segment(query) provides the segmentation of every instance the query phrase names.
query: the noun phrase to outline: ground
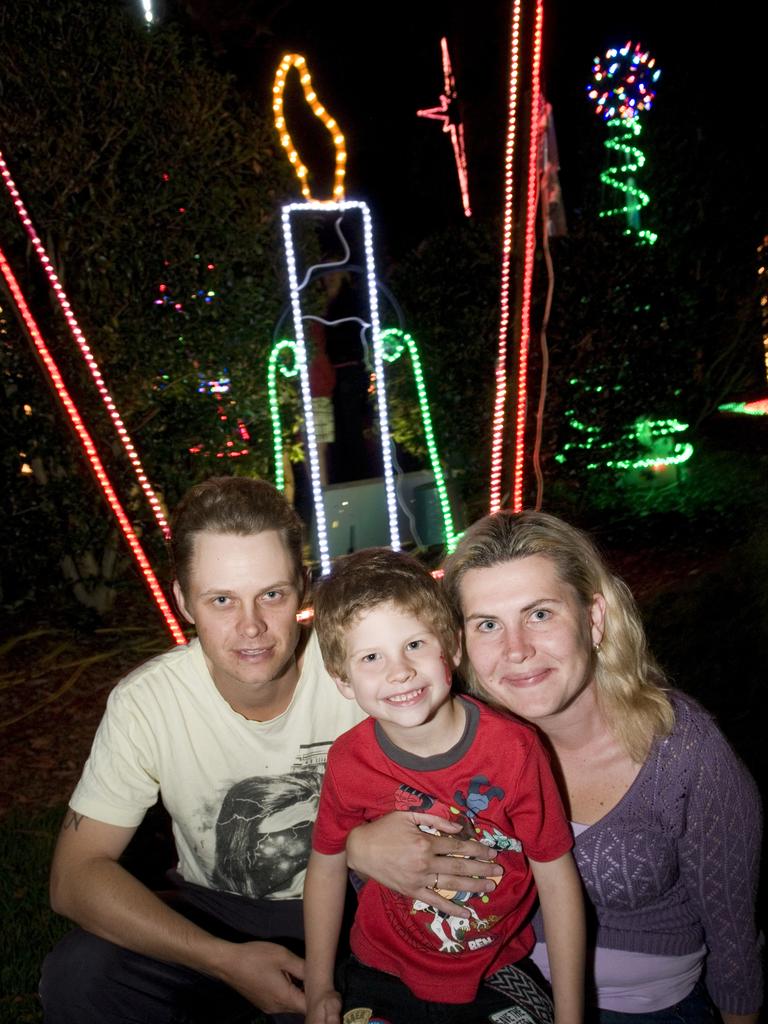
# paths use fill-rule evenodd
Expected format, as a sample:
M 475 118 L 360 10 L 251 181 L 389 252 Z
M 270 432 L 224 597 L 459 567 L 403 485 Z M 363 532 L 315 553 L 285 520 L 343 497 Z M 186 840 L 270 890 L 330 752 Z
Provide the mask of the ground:
M 652 647 L 674 684 L 693 695 L 716 714 L 721 726 L 762 787 L 768 776 L 768 750 L 758 712 L 763 703 L 768 625 L 768 527 L 766 482 L 768 469 L 765 423 L 702 447 L 699 477 L 693 475 L 682 507 L 609 514 L 589 506 L 582 519 L 591 528 L 614 570 L 628 582 L 641 606 Z M 58 607 L 5 617 L 0 680 L 0 902 L 5 917 L 0 952 L 0 1024 L 38 1024 L 41 1016 L 35 991 L 41 958 L 68 925 L 47 910 L 46 875 L 58 824 L 80 772 L 111 687 L 132 667 L 173 645 L 164 625 L 138 583 L 126 591 L 110 622 L 87 628 L 71 624 L 81 619 Z M 163 831 L 153 820 L 147 832 L 148 845 L 138 846 L 133 863 L 140 873 L 146 866 L 146 849 L 156 850 Z M 757 906 L 762 920 L 767 919 L 764 898 Z
M 5 667 L 0 678 L 0 736 L 4 737 L 0 753 L 0 816 L 14 807 L 35 811 L 64 804 L 77 781 L 111 688 L 129 669 L 173 644 L 160 621 L 156 622 L 149 606 L 138 615 L 147 622 L 129 627 L 96 630 L 89 634 L 72 635 L 62 628 L 41 626 L 13 637 L 0 647 Z

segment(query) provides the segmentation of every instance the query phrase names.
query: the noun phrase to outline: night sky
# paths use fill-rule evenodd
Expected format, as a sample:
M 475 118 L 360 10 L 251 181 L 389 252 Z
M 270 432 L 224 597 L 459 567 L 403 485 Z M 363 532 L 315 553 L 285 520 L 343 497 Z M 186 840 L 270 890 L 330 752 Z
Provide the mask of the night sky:
M 510 1 L 392 0 L 387 3 L 314 2 L 232 3 L 237 19 L 225 3 L 211 4 L 199 0 L 197 10 L 186 9 L 257 102 L 269 99 L 272 76 L 281 54 L 291 49 L 306 54 L 319 98 L 340 122 L 349 150 L 347 196 L 368 199 L 377 218 L 379 247 L 392 258 L 436 230 L 462 218 L 451 147 L 439 123 L 416 118 L 416 108 L 436 106 L 442 86 L 439 41 L 443 33 L 449 39 L 467 134 L 471 189 L 480 211 L 490 216 L 500 213 L 510 9 Z M 745 3 L 729 4 L 724 17 L 705 13 L 702 5 L 670 0 L 623 5 L 546 0 L 543 70 L 544 94 L 552 104 L 559 145 L 564 200 L 569 216 L 578 211 L 603 165 L 601 127 L 585 94 L 593 57 L 632 38 L 652 52 L 662 70 L 655 107 L 644 119 L 648 174 L 652 173 L 654 133 L 661 136 L 662 155 L 677 147 L 677 184 L 690 198 L 702 189 L 703 217 L 726 244 L 751 253 L 766 224 L 764 159 L 766 124 L 759 43 L 760 25 Z M 311 172 L 331 171 L 332 157 L 310 115 L 295 134 L 304 138 Z M 675 210 L 653 209 L 657 230 L 675 230 Z

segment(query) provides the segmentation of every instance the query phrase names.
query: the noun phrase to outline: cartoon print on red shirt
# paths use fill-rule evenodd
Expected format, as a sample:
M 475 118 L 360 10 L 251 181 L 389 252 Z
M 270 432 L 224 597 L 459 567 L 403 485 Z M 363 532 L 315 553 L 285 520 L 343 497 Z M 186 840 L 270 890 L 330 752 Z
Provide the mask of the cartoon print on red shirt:
M 485 827 L 477 812 L 486 810 L 494 799 L 503 800 L 505 793 L 503 788 L 492 786 L 484 775 L 471 777 L 466 796 L 458 789 L 453 796 L 458 806 L 450 806 L 407 785 L 401 785 L 395 793 L 394 801 L 396 809 L 430 813 L 457 820 L 462 826 L 461 832 L 456 834 L 457 838 L 475 841 L 491 847 L 521 852 L 522 844 L 516 838 L 505 835 L 490 823 Z M 492 927 L 499 917 L 493 914 L 482 919 L 469 901 L 477 898 L 482 903 L 487 903 L 489 897 L 468 892 L 438 888 L 434 891 L 445 898 L 466 908 L 471 915 L 468 919 L 446 914 L 424 901 L 414 900 L 410 913 L 417 915 L 427 915 L 430 919 L 425 925 L 438 941 L 440 952 L 459 953 L 466 947 L 473 949 L 490 943 L 494 940 L 488 935 L 467 940 L 467 935 L 473 931 L 480 933 Z M 439 831 L 426 825 L 419 825 L 422 831 L 440 835 Z

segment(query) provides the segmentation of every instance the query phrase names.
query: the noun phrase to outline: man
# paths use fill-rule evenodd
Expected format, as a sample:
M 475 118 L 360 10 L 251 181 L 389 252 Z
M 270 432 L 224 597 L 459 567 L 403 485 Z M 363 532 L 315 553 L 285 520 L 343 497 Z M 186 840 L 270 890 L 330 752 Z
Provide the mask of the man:
M 173 518 L 174 593 L 183 616 L 196 627 L 198 638 L 141 666 L 115 687 L 63 824 L 51 867 L 52 908 L 79 924 L 44 961 L 41 994 L 47 1024 L 176 1024 L 249 1022 L 254 1005 L 284 1024 L 304 1018 L 301 895 L 326 754 L 333 740 L 364 717 L 353 702 L 344 700 L 323 668 L 316 640 L 300 628 L 296 618 L 304 593 L 301 523 L 282 495 L 267 483 L 244 478 L 214 478 L 190 489 Z M 403 815 L 362 829 L 358 866 L 399 891 L 419 893 L 435 876 L 493 874 L 496 867 L 454 858 L 474 851 L 452 837 L 429 842 L 415 825 L 427 816 Z M 120 866 L 119 858 L 159 793 L 171 816 L 179 861 L 176 891 L 161 899 Z M 481 891 L 485 879 L 466 878 L 463 888 Z
M 198 639 L 157 658 L 130 674 L 113 692 L 64 823 L 53 860 L 50 895 L 54 909 L 80 924 L 45 961 L 41 991 L 47 1021 L 85 1024 L 124 1020 L 165 1021 L 249 1019 L 251 1003 L 285 1021 L 303 1013 L 302 960 L 284 944 L 300 943 L 302 885 L 326 752 L 333 739 L 363 717 L 339 695 L 323 668 L 315 639 L 304 634 L 296 619 L 304 593 L 301 523 L 283 497 L 268 483 L 236 477 L 212 479 L 191 489 L 180 504 L 173 521 L 174 592 L 181 612 L 196 627 Z M 118 860 L 159 791 L 171 816 L 179 859 L 180 888 L 171 903 L 158 898 L 121 867 Z

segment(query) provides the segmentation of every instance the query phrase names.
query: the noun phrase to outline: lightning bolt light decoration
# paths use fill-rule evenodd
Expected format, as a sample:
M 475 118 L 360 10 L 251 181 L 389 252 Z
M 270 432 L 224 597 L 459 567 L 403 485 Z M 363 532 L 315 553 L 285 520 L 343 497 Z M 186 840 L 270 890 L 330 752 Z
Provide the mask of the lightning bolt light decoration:
M 417 110 L 417 116 L 443 122 L 443 131 L 449 134 L 454 154 L 462 201 L 465 216 L 471 217 L 472 212 L 470 203 L 468 169 L 464 139 L 464 129 L 458 113 L 458 95 L 455 83 L 447 40 L 444 36 L 441 40 L 442 63 L 444 82 L 444 90 L 440 97 L 439 107 Z

